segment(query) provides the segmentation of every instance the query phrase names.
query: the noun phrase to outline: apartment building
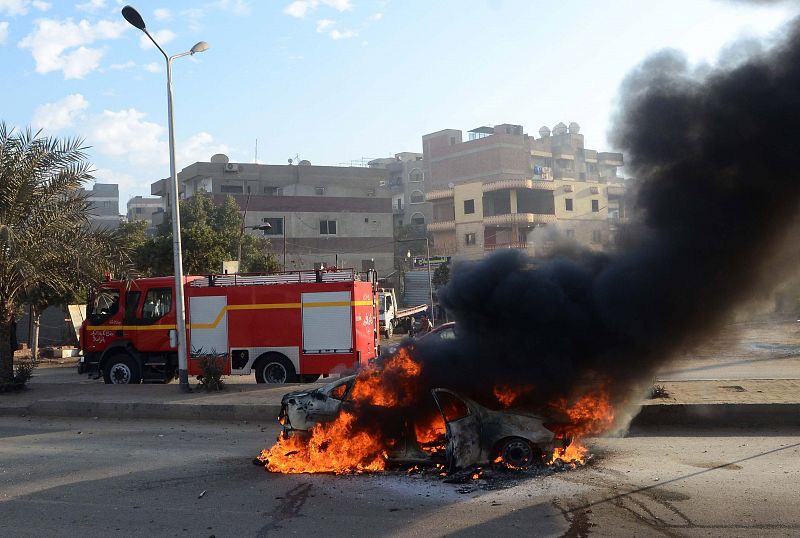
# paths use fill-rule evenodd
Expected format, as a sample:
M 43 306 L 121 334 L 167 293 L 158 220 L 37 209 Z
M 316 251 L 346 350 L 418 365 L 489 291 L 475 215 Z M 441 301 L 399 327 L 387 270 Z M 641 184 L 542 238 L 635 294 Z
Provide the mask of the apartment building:
M 88 200 L 91 204 L 89 214 L 89 218 L 90 226 L 95 229 L 116 229 L 119 225 L 121 218 L 119 212 L 119 188 L 118 184 L 103 183 L 95 183 L 91 190 L 85 189 L 80 189 L 88 195 Z
M 534 256 L 547 254 L 559 236 L 571 238 L 587 248 L 600 251 L 609 244 L 614 225 L 625 213 L 623 180 L 616 174 L 623 163 L 623 154 L 586 149 L 579 125 L 573 122 L 568 125 L 560 123 L 552 129 L 541 127 L 538 138 L 525 134 L 522 126 L 510 124 L 479 127 L 468 132 L 468 139 L 464 140 L 462 131 L 449 129 L 423 136 L 423 160 L 427 201 L 432 203 L 432 218 L 427 227 L 433 237 L 435 254 L 475 259 L 499 248 L 522 249 Z
M 371 168 L 387 169 L 389 177 L 387 186 L 391 192 L 394 227 L 398 229 L 409 225 L 419 226 L 421 231 L 424 230 L 424 226 L 431 218 L 431 204 L 425 200 L 425 188 L 423 164 L 423 157 L 422 153 L 406 152 L 400 152 L 389 158 L 372 159 L 367 165 Z
M 307 161 L 285 165 L 268 165 L 248 163 L 231 163 L 225 155 L 217 154 L 208 162 L 197 162 L 178 172 L 181 198 L 188 198 L 200 192 L 210 193 L 219 204 L 231 195 L 240 207 L 247 227 L 270 223 L 271 229 L 267 232 L 248 229 L 247 233 L 266 233 L 279 260 L 285 255 L 286 270 L 313 268 L 315 263 L 324 263 L 329 266 L 360 268 L 373 265 L 382 275 L 392 271 L 393 263 L 393 230 L 391 193 L 387 188 L 389 173 L 386 169 L 362 167 L 316 166 Z M 151 194 L 165 199 L 165 212 L 169 212 L 169 177 L 151 184 Z
M 148 222 L 150 228 L 154 227 L 154 215 L 164 212 L 164 200 L 160 197 L 152 197 L 136 196 L 127 201 L 127 218 L 129 222 L 140 221 L 144 221 Z

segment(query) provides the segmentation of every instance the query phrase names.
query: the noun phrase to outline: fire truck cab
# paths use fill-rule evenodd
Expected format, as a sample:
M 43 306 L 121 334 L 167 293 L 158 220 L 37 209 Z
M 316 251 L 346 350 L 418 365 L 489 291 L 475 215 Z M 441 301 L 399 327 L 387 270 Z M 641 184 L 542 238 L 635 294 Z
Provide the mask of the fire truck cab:
M 191 276 L 185 277 L 184 294 L 186 305 L 188 368 L 190 375 L 201 375 L 205 361 L 213 360 L 227 375 L 255 375 L 258 383 L 310 382 L 330 373 L 352 371 L 358 364 L 376 357 L 378 349 L 377 298 L 374 272 L 358 273 L 352 270 L 320 270 L 257 275 L 226 275 Z M 171 276 L 123 281 L 108 281 L 92 296 L 80 336 L 84 357 L 84 370 L 111 383 L 169 382 L 176 377 L 178 369 L 176 310 L 174 306 L 174 280 Z

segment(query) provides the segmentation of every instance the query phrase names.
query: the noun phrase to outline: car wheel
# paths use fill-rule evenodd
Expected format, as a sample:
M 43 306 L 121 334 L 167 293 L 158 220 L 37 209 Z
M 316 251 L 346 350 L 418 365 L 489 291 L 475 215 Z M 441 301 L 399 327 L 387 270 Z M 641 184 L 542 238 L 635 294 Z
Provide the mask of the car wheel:
M 393 328 L 393 323 L 391 321 L 385 325 L 385 332 L 384 330 L 387 339 L 392 337 L 394 326 Z
M 138 365 L 134 359 L 128 355 L 120 353 L 109 358 L 104 367 L 104 380 L 106 384 L 139 384 L 141 381 L 141 376 Z
M 517 469 L 526 469 L 531 467 L 537 460 L 537 454 L 540 460 L 541 456 L 528 440 L 517 437 L 504 440 L 500 446 L 499 453 L 504 464 L 509 467 Z
M 297 376 L 294 367 L 287 357 L 278 353 L 268 353 L 258 359 L 255 369 L 255 374 L 257 383 L 264 383 L 277 384 L 297 382 Z
M 315 382 L 320 378 L 321 374 L 307 374 L 303 375 L 300 375 L 300 382 L 305 383 L 313 383 Z

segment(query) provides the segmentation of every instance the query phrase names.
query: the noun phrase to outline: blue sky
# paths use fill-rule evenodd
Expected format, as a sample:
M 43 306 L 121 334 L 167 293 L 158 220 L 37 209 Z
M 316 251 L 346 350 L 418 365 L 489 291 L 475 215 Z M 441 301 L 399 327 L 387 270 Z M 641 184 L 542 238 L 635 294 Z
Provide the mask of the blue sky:
M 202 39 L 210 44 L 209 51 L 174 62 L 178 169 L 222 151 L 235 162 L 253 162 L 256 138 L 259 163 L 283 164 L 297 155 L 316 164 L 341 164 L 357 159 L 388 156 L 401 151 L 421 151 L 421 135 L 446 128 L 467 130 L 480 125 L 517 123 L 534 135 L 541 125 L 578 121 L 590 149 L 613 150 L 605 138 L 612 125 L 618 87 L 625 75 L 648 55 L 665 47 L 683 51 L 694 64 L 713 63 L 734 39 L 770 39 L 797 11 L 793 2 L 758 5 L 707 0 L 642 1 L 638 0 L 223 0 L 171 1 L 133 0 L 148 26 L 169 54 L 185 51 Z M 11 125 L 41 127 L 47 135 L 84 137 L 99 181 L 121 184 L 121 212 L 129 196 L 149 193 L 150 183 L 168 175 L 165 74 L 163 57 L 119 13 L 124 2 L 113 0 L 0 0 L 0 63 L 3 67 L 0 119 Z

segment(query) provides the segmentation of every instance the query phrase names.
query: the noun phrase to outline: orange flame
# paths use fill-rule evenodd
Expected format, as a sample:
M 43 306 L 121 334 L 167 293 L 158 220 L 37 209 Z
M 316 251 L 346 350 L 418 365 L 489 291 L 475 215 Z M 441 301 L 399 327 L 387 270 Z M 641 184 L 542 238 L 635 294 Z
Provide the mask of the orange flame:
M 573 442 L 564 448 L 556 448 L 547 464 L 552 464 L 559 460 L 565 463 L 585 464 L 589 450 L 579 442 L 579 438 L 588 435 L 594 435 L 602 433 L 610 428 L 614 420 L 614 410 L 609 400 L 608 394 L 601 388 L 588 393 L 581 396 L 571 405 L 563 398 L 550 405 L 565 414 L 569 419 L 569 423 L 560 427 L 556 433 L 559 438 L 571 437 Z
M 512 406 L 520 397 L 531 393 L 535 388 L 531 385 L 514 386 L 502 384 L 494 386 L 493 391 L 495 397 L 504 409 Z
M 351 472 L 380 471 L 386 468 L 387 455 L 394 441 L 383 437 L 379 430 L 374 431 L 355 426 L 356 417 L 353 413 L 342 411 L 332 422 L 319 424 L 312 429 L 309 436 L 294 435 L 290 437 L 281 437 L 271 448 L 263 450 L 259 458 L 269 471 L 285 473 L 306 473 L 329 472 L 337 474 Z M 387 360 L 382 370 L 372 365 L 358 374 L 352 392 L 353 405 L 356 409 L 363 404 L 388 407 L 410 404 L 414 400 L 416 385 L 414 381 L 421 373 L 421 367 L 405 350 Z

